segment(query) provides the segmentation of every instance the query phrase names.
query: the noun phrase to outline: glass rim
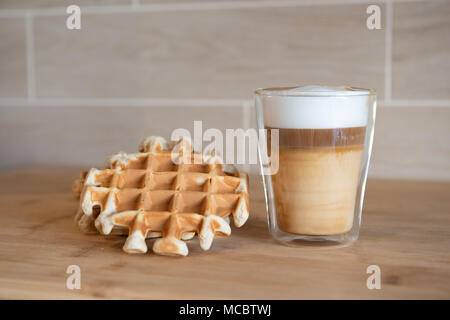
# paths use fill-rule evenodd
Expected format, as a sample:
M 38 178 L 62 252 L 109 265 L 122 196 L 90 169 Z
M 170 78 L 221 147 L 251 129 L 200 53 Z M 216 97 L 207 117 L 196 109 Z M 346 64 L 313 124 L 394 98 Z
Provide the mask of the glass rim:
M 335 87 L 330 88 L 335 88 L 340 91 L 316 91 L 294 92 L 291 90 L 300 87 L 298 86 L 294 86 L 290 87 L 280 87 L 258 88 L 253 91 L 255 95 L 269 96 L 280 97 L 344 97 L 367 96 L 376 96 L 376 90 L 358 87 L 347 86 Z

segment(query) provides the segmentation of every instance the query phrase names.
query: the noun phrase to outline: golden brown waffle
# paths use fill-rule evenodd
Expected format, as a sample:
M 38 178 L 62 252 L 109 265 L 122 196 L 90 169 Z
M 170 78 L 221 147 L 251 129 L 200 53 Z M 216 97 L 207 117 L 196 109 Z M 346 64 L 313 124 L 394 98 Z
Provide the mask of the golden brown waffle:
M 227 219 L 231 215 L 236 226 L 240 227 L 246 222 L 249 212 L 247 175 L 229 167 L 225 169 L 219 158 L 213 155 L 207 156 L 191 153 L 192 148 L 188 140 L 182 140 L 172 146 L 160 137 L 147 137 L 140 145 L 141 153 L 133 154 L 118 153 L 107 160 L 102 170 L 95 169 L 82 173 L 81 179 L 74 182 L 72 189 L 75 196 L 80 196 L 80 206 L 76 220 L 83 231 L 90 232 L 96 229 L 102 234 L 119 233 L 129 234 L 123 249 L 129 253 L 143 253 L 147 252 L 146 237 L 162 237 L 154 242 L 153 249 L 155 253 L 167 255 L 188 255 L 187 245 L 182 240 L 191 239 L 197 232 L 201 248 L 205 250 L 209 250 L 215 233 L 229 235 L 231 231 Z

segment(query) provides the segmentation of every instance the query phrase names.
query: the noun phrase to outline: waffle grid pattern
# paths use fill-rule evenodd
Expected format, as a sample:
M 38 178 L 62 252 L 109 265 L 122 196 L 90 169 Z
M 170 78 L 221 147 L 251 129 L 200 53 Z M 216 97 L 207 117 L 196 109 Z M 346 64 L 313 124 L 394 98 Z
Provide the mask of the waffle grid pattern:
M 86 219 L 95 221 L 95 226 L 102 234 L 109 234 L 114 229 L 129 230 L 129 235 L 124 247 L 125 252 L 147 252 L 146 237 L 163 236 L 153 244 L 153 251 L 160 254 L 173 255 L 188 255 L 187 245 L 180 239 L 190 239 L 194 233 L 198 233 L 201 247 L 206 250 L 210 247 L 215 233 L 229 235 L 231 231 L 226 219 L 232 214 L 236 226 L 241 227 L 248 218 L 248 195 L 246 175 L 239 172 L 229 173 L 223 171 L 223 165 L 210 158 L 207 164 L 201 154 L 192 154 L 189 163 L 174 164 L 171 157 L 171 150 L 161 150 L 160 144 L 158 148 L 154 146 L 146 153 L 128 155 L 122 154 L 122 159 L 126 158 L 127 162 L 119 161 L 111 162 L 110 167 L 103 170 L 91 169 L 85 177 L 80 198 L 81 204 L 78 222 L 82 226 Z

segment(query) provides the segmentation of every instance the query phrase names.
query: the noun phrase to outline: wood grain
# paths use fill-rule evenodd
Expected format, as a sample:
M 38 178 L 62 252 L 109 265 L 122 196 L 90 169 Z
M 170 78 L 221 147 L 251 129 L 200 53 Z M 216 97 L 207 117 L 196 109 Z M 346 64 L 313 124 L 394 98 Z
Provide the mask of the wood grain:
M 183 258 L 171 258 L 152 254 L 128 255 L 121 250 L 125 238 L 117 236 L 88 236 L 79 232 L 72 221 L 77 204 L 70 194 L 70 183 L 78 174 L 78 169 L 56 168 L 42 168 L 3 172 L 0 176 L 0 223 L 2 230 L 0 237 L 0 298 L 77 299 L 81 298 L 192 299 L 258 299 L 361 298 L 365 299 L 430 298 L 450 298 L 450 184 L 434 182 L 369 180 L 360 241 L 348 248 L 294 248 L 283 246 L 273 241 L 268 233 L 260 178 L 254 175 L 251 180 L 251 218 L 242 229 L 233 229 L 231 238 L 216 238 L 210 251 L 202 252 L 196 239 L 188 242 L 190 256 Z M 380 265 L 382 273 L 382 290 L 368 290 L 366 286 L 366 267 L 372 264 Z M 66 268 L 73 264 L 80 265 L 82 274 L 82 289 L 73 291 L 66 289 Z

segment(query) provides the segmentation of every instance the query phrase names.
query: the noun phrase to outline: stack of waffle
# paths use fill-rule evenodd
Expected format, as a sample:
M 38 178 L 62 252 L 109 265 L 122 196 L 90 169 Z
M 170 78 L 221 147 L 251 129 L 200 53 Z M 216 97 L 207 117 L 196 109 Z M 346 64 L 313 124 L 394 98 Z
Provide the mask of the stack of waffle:
M 102 234 L 122 234 L 129 235 L 122 250 L 129 253 L 147 253 L 146 238 L 158 238 L 153 245 L 153 251 L 158 254 L 187 256 L 188 249 L 184 241 L 193 238 L 197 233 L 202 250 L 208 250 L 216 233 L 230 235 L 229 217 L 232 216 L 235 226 L 240 227 L 245 223 L 249 215 L 248 178 L 246 174 L 238 171 L 232 166 L 222 164 L 221 159 L 213 153 L 206 156 L 192 152 L 192 148 L 189 140 L 183 139 L 175 143 L 168 143 L 164 138 L 152 136 L 143 140 L 139 147 L 140 153 L 128 154 L 121 152 L 109 157 L 101 170 L 94 168 L 81 174 L 81 179 L 74 181 L 72 188 L 74 196 L 80 199 L 80 204 L 76 217 L 76 221 L 81 230 L 87 233 L 98 232 Z

